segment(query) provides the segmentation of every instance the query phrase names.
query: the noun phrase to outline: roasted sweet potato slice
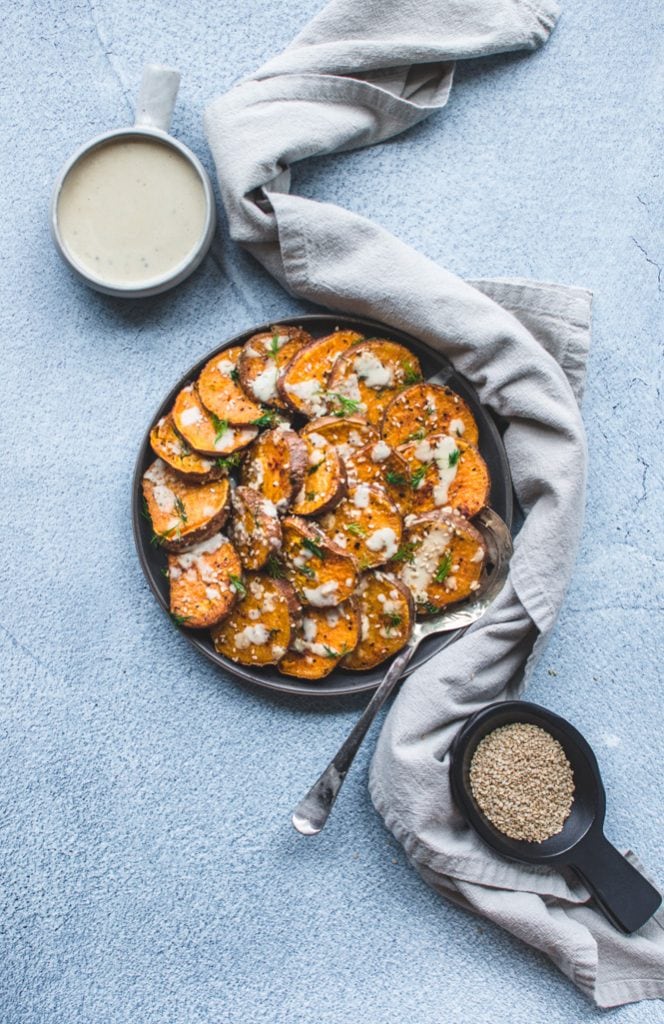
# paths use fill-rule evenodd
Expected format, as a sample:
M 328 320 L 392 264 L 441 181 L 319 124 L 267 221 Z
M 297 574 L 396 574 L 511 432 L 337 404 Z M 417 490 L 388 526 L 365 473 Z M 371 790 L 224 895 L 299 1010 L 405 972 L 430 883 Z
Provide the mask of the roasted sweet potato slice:
M 409 514 L 411 507 L 411 496 L 410 467 L 402 456 L 381 439 L 370 443 L 361 448 L 354 449 L 344 458 L 349 486 L 353 486 L 359 483 L 369 483 L 383 488 L 393 500 L 402 515 Z
M 404 532 L 402 544 L 391 565 L 398 568 L 400 579 L 412 592 L 418 614 L 433 615 L 447 605 L 466 599 L 479 589 L 482 571 L 486 557 L 486 549 L 481 535 L 471 523 L 457 513 L 438 511 L 411 518 Z
M 346 349 L 362 339 L 362 335 L 356 332 L 340 330 L 320 339 L 313 341 L 297 352 L 287 365 L 277 382 L 279 393 L 290 408 L 310 418 L 326 416 L 328 409 L 327 384 L 329 375 L 336 360 Z M 342 410 L 343 403 L 337 403 L 340 412 L 357 412 L 356 408 L 351 400 Z
M 229 481 L 227 477 L 203 484 L 191 484 L 181 477 L 161 460 L 157 458 L 143 475 L 142 486 L 146 514 L 151 521 L 154 533 L 154 543 L 169 551 L 178 551 L 204 540 L 217 533 L 225 523 L 229 509 Z
M 307 448 L 308 464 L 303 484 L 292 505 L 292 510 L 295 514 L 304 516 L 320 514 L 336 507 L 346 494 L 346 473 L 344 465 L 336 449 L 318 434 L 311 434 L 302 438 Z
M 411 483 L 411 510 L 418 515 L 438 508 L 455 509 L 469 518 L 475 515 L 487 504 L 490 487 L 489 473 L 485 461 L 475 447 L 447 434 L 438 434 L 400 446 L 399 453 L 410 467 Z
M 245 343 L 237 363 L 240 383 L 246 394 L 254 401 L 283 410 L 289 408 L 279 393 L 277 387 L 277 380 L 283 370 L 297 352 L 313 340 L 310 334 L 301 328 L 294 326 L 276 325 L 268 332 L 254 335 Z
M 372 571 L 362 576 L 357 593 L 360 605 L 361 631 L 359 642 L 353 651 L 344 657 L 340 665 L 347 670 L 364 671 L 380 664 L 404 647 L 411 635 L 415 618 L 415 606 L 409 589 L 393 575 L 382 571 Z
M 303 437 L 317 434 L 322 437 L 336 448 L 343 459 L 354 450 L 372 442 L 377 442 L 380 438 L 378 431 L 363 418 L 356 416 L 340 417 L 331 416 L 309 421 L 300 432 Z
M 180 391 L 175 401 L 172 414 L 175 427 L 191 448 L 201 454 L 211 456 L 226 456 L 249 445 L 257 436 L 259 432 L 258 427 L 234 427 L 210 413 L 203 406 L 193 385 L 189 385 Z
M 192 449 L 176 430 L 170 414 L 159 420 L 150 433 L 150 444 L 155 454 L 187 481 L 194 483 L 203 483 L 218 479 L 225 474 L 225 469 L 214 460 L 199 454 Z
M 333 401 L 352 401 L 356 403 L 358 410 L 371 424 L 380 425 L 384 411 L 391 400 L 410 384 L 423 378 L 418 358 L 402 345 L 386 339 L 374 338 L 355 345 L 340 356 L 335 363 L 328 382 L 328 391 L 332 399 L 331 410 L 337 411 Z
M 283 536 L 282 557 L 286 574 L 294 586 L 299 599 L 303 604 L 321 608 L 335 606 L 348 599 L 354 592 L 357 582 L 357 571 L 355 559 L 327 537 L 317 524 L 295 516 L 288 516 L 282 523 Z
M 243 349 L 239 345 L 224 350 L 212 358 L 203 368 L 196 383 L 198 395 L 205 409 L 220 420 L 234 426 L 250 426 L 261 420 L 265 412 L 260 405 L 249 398 L 241 386 L 237 364 Z
M 239 486 L 234 491 L 231 499 L 233 514 L 229 530 L 230 536 L 245 569 L 257 570 L 263 567 L 271 555 L 280 549 L 282 540 L 282 532 L 275 505 L 261 494 L 249 487 Z
M 222 534 L 218 534 L 182 552 L 168 555 L 168 574 L 170 586 L 170 611 L 177 623 L 192 628 L 209 628 L 222 620 L 230 611 L 242 589 L 240 559 L 232 545 Z
M 226 619 L 211 631 L 215 650 L 235 662 L 246 665 L 263 665 L 276 664 L 286 652 L 293 638 L 300 616 L 300 606 L 292 586 L 284 580 L 273 579 L 253 572 L 244 579 L 240 599 Z
M 389 561 L 398 550 L 401 540 L 403 524 L 402 517 L 394 503 L 383 489 L 369 484 L 363 483 L 349 489 L 347 497 L 331 512 L 326 514 L 321 520 L 321 526 L 329 538 L 339 547 L 357 559 L 360 570 L 380 565 Z
M 307 447 L 302 439 L 293 431 L 286 427 L 277 427 L 262 434 L 253 446 L 242 466 L 241 475 L 241 483 L 259 492 L 273 503 L 279 512 L 284 512 L 289 506 L 303 484 L 308 463 Z
M 358 641 L 360 633 L 360 620 L 356 598 L 351 598 L 334 608 L 307 608 L 290 648 L 279 664 L 279 670 L 287 675 L 308 679 L 322 679 L 331 672 L 345 654 L 353 650 Z
M 384 440 L 393 447 L 414 440 L 420 440 L 432 434 L 444 433 L 461 438 L 469 444 L 478 445 L 478 428 L 472 413 L 465 401 L 448 387 L 423 383 L 409 387 L 391 401 L 384 411 L 381 430 Z

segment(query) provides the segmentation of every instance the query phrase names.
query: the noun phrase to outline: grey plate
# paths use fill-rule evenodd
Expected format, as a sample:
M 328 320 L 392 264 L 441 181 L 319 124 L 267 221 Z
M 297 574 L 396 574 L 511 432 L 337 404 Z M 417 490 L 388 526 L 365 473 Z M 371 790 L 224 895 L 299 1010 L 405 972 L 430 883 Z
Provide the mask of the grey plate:
M 326 335 L 336 328 L 356 330 L 368 336 L 380 336 L 402 343 L 416 353 L 420 360 L 425 378 L 446 371 L 445 382 L 468 402 L 479 427 L 479 448 L 488 466 L 492 481 L 490 504 L 511 529 L 513 520 L 513 500 L 510 470 L 498 428 L 490 412 L 482 406 L 474 389 L 444 357 L 413 337 L 374 321 L 321 314 L 275 318 L 268 323 L 256 326 L 225 342 L 199 360 L 172 389 L 153 416 L 138 453 L 132 488 L 132 512 L 134 536 L 139 559 L 147 580 L 160 606 L 167 614 L 169 607 L 168 583 L 162 574 L 166 561 L 166 553 L 150 544 L 151 527 L 142 514 L 141 477 L 154 458 L 149 441 L 149 434 L 155 423 L 170 410 L 178 392 L 196 378 L 204 365 L 216 354 L 226 348 L 243 344 L 252 335 L 269 329 L 273 323 L 295 323 L 303 325 L 314 337 Z M 251 683 L 287 694 L 330 697 L 365 692 L 375 689 L 385 673 L 388 662 L 369 671 L 361 673 L 336 670 L 323 680 L 310 682 L 284 676 L 272 665 L 255 669 L 235 664 L 215 651 L 208 632 L 181 629 L 196 649 L 221 668 Z M 422 642 L 407 670 L 412 672 L 453 641 L 463 630 L 434 636 Z

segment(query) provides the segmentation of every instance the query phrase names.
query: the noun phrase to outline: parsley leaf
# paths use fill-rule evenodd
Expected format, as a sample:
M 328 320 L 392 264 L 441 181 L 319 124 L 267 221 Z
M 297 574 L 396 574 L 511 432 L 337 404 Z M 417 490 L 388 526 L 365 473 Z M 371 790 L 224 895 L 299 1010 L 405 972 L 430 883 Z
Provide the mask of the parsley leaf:
M 240 382 L 240 378 L 238 369 L 235 366 L 231 371 L 229 376 L 234 383 L 239 384 Z
M 228 470 L 236 467 L 240 464 L 242 456 L 240 452 L 235 452 L 227 456 L 221 456 L 216 459 L 216 463 L 219 468 Z
M 274 358 L 280 350 L 280 346 L 279 337 L 278 333 L 274 333 L 271 338 L 270 343 L 268 350 L 268 355 Z
M 171 619 L 176 626 L 179 627 L 186 623 L 192 617 L 183 615 L 178 615 L 174 613 L 169 613 Z
M 275 411 L 265 409 L 257 419 L 251 421 L 251 425 L 261 427 L 268 427 L 273 425 L 276 415 Z
M 402 365 L 404 372 L 404 383 L 407 385 L 411 385 L 422 380 L 422 376 L 415 366 L 414 364 L 404 362 Z
M 414 560 L 415 551 L 417 546 L 415 542 L 408 542 L 401 545 L 391 560 L 393 562 L 405 562 L 411 564 Z
M 434 576 L 434 582 L 441 583 L 448 577 L 452 563 L 452 558 L 451 553 L 447 552 L 441 560 Z
M 313 569 L 306 565 L 297 567 L 299 572 L 309 579 L 315 579 L 316 575 Z
M 407 486 L 408 481 L 405 475 L 394 471 L 388 470 L 385 475 L 386 482 L 394 486 Z
M 424 478 L 427 472 L 428 466 L 423 464 L 414 471 L 411 477 L 411 485 L 412 489 L 418 489 Z
M 307 549 L 312 553 L 322 560 L 324 557 L 324 550 L 320 546 L 310 539 L 306 537 L 302 539 L 302 546 Z
M 367 531 L 361 524 L 357 523 L 350 523 L 346 525 L 346 530 L 350 533 L 356 536 L 362 537 L 366 536 Z
M 239 576 L 231 574 L 229 577 L 230 581 L 232 587 L 240 597 L 245 597 L 247 593 L 247 590 L 242 580 Z
M 448 460 L 448 464 L 450 468 L 454 467 L 457 464 L 461 454 L 459 449 L 455 448 L 449 455 Z
M 271 554 L 268 559 L 265 566 L 265 570 L 270 577 L 274 579 L 283 579 L 285 576 L 285 568 L 275 554 Z
M 210 417 L 214 428 L 216 432 L 215 441 L 215 445 L 221 439 L 228 429 L 229 425 L 227 420 L 220 419 L 214 414 L 210 412 Z
M 185 524 L 188 522 L 186 510 L 181 498 L 176 495 L 174 507 L 182 523 Z
M 360 406 L 360 402 L 354 399 L 351 399 L 339 393 L 333 392 L 328 392 L 328 397 L 337 401 L 339 405 L 339 409 L 334 411 L 333 415 L 340 417 L 359 412 Z
M 420 428 L 407 436 L 406 441 L 416 440 L 420 440 L 424 439 L 426 435 L 424 428 Z

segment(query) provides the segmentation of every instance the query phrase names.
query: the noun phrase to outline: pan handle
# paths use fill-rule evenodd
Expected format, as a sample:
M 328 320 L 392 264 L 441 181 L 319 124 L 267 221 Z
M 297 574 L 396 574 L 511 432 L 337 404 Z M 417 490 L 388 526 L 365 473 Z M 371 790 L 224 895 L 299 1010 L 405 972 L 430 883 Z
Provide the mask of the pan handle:
M 574 862 L 570 865 L 593 895 L 601 909 L 614 926 L 628 934 L 637 930 L 645 924 L 660 906 L 662 899 L 660 894 L 606 838 L 600 830 L 590 832 L 573 851 Z

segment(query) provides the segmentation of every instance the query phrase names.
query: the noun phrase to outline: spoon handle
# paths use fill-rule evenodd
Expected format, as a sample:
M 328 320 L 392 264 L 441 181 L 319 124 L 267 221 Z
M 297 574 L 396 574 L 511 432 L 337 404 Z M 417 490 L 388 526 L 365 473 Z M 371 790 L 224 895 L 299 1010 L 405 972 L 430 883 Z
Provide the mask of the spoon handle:
M 324 827 L 351 765 L 373 720 L 392 692 L 417 648 L 417 641 L 405 647 L 396 657 L 355 725 L 329 764 L 308 792 L 297 805 L 292 816 L 292 823 L 297 831 L 306 836 L 318 834 Z

